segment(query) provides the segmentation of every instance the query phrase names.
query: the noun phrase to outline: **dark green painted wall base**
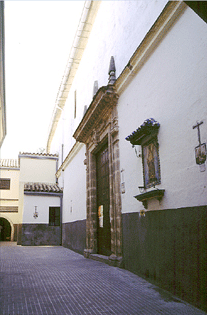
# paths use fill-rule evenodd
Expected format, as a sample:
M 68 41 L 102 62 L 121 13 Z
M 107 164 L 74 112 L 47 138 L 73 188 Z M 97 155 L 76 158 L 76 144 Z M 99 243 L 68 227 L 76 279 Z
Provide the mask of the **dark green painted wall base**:
M 123 255 L 125 268 L 144 277 L 192 304 L 206 311 L 207 311 L 207 214 L 207 205 L 198 207 L 153 211 L 145 212 L 145 216 L 141 216 L 137 213 L 122 214 L 123 230 Z
M 68 223 L 63 223 L 62 226 L 62 245 L 72 250 L 81 254 L 83 254 L 84 250 L 86 247 L 86 220 L 79 220 L 81 221 L 77 221 Z
M 50 226 L 47 224 L 23 224 L 18 226 L 18 238 L 17 243 L 18 245 L 29 246 L 50 245 L 61 245 L 61 227 L 59 226 Z
M 22 241 L 22 224 L 18 224 L 17 227 L 17 245 L 21 245 Z
M 14 230 L 13 241 L 17 242 L 15 241 L 17 241 L 17 230 L 18 224 L 14 224 Z

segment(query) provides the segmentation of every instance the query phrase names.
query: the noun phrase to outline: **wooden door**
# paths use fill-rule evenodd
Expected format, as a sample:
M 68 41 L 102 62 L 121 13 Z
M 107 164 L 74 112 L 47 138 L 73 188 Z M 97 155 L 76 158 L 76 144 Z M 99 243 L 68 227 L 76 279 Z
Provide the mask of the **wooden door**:
M 109 256 L 111 253 L 111 235 L 110 218 L 110 214 L 109 210 L 110 208 L 109 185 L 109 164 L 108 149 L 108 145 L 105 145 L 99 152 L 96 157 L 97 182 L 97 222 L 97 231 L 98 249 L 98 253 L 100 254 Z

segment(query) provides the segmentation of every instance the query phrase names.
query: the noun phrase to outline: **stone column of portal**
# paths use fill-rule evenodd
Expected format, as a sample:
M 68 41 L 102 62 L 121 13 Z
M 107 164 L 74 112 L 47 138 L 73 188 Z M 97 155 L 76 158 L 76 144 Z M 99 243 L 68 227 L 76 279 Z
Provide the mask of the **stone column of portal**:
M 121 189 L 120 185 L 121 181 L 120 172 L 120 168 L 119 147 L 119 134 L 118 119 L 117 106 L 115 106 L 112 112 L 111 138 L 112 146 L 112 155 L 113 159 L 112 163 L 113 171 L 113 189 L 114 211 L 115 233 L 115 247 L 114 252 L 117 257 L 121 257 L 122 255 L 122 230 L 121 209 Z
M 90 204 L 89 199 L 90 201 L 89 194 L 89 188 L 88 190 L 89 184 L 89 156 L 88 145 L 86 145 L 86 249 L 84 249 L 84 256 L 87 257 L 88 257 L 88 253 L 90 248 Z
M 117 138 L 113 143 L 113 165 L 114 179 L 114 183 L 113 187 L 114 193 L 113 197 L 114 199 L 114 211 L 115 217 L 114 219 L 116 223 L 115 230 L 115 254 L 117 257 L 122 256 L 122 234 L 121 213 L 121 199 L 120 178 L 120 171 L 119 150 L 119 141 Z
M 115 254 L 115 243 L 116 245 L 115 237 L 116 239 L 115 232 L 115 227 L 116 225 L 115 220 L 114 205 L 114 201 L 113 194 L 114 196 L 113 187 L 113 155 L 113 151 L 112 147 L 111 134 L 109 129 L 108 136 L 108 143 L 109 161 L 109 187 L 110 203 L 109 208 L 110 206 L 110 217 L 111 235 L 111 248 L 112 254 L 116 255 Z
M 87 173 L 86 178 L 87 200 L 87 208 L 86 229 L 86 247 L 85 255 L 92 253 L 96 253 L 97 251 L 97 241 L 96 236 L 97 228 L 97 224 L 96 215 L 97 217 L 96 208 L 96 169 L 95 156 L 87 149 Z

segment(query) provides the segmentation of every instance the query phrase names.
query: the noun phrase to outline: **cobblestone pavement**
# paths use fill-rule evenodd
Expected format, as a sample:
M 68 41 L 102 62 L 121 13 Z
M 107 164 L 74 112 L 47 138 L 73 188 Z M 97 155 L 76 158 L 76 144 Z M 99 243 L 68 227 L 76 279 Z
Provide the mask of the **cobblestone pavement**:
M 160 294 L 156 287 L 141 278 L 126 270 L 112 267 L 100 262 L 87 259 L 80 255 L 68 249 L 56 246 L 44 247 L 23 247 L 11 242 L 1 242 L 0 247 L 1 275 L 0 288 L 1 296 L 0 315 L 49 314 L 56 314 L 60 315 L 69 314 L 92 314 L 96 315 L 101 314 L 122 314 L 126 315 L 141 314 L 148 315 L 165 314 L 163 315 L 172 314 L 176 315 L 183 314 L 204 315 L 205 313 L 178 299 L 174 298 L 170 295 Z

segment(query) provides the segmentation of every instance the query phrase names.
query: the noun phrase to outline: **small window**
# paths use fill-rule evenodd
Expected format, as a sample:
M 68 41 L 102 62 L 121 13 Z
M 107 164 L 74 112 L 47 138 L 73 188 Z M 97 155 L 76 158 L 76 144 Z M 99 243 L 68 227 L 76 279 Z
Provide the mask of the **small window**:
M 49 207 L 49 225 L 52 226 L 60 226 L 60 207 Z
M 0 179 L 0 190 L 10 190 L 10 179 Z

